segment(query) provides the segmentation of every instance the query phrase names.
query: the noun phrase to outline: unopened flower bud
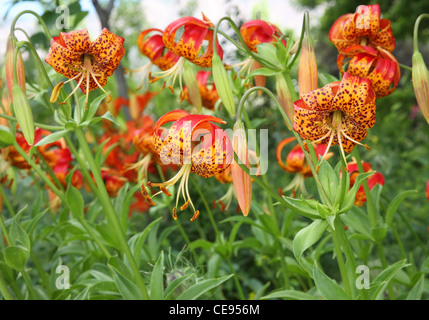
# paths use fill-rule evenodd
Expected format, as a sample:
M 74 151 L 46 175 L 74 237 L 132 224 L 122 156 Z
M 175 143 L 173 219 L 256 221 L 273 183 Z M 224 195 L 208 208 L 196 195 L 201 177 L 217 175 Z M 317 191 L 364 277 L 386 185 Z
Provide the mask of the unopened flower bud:
M 238 200 L 239 206 L 244 216 L 248 215 L 250 209 L 252 197 L 252 182 L 251 178 L 239 165 L 235 160 L 231 165 L 231 171 L 233 182 L 234 189 Z M 235 124 L 233 130 L 233 148 L 238 158 L 238 162 L 243 164 L 250 168 L 250 163 L 248 153 L 248 148 L 246 138 L 246 134 L 244 125 L 239 119 Z
M 422 56 L 420 52 L 415 51 L 412 57 L 412 79 L 415 96 L 419 107 L 423 115 L 429 124 L 429 73 Z
M 233 116 L 235 115 L 235 107 L 234 98 L 231 86 L 224 66 L 219 55 L 214 53 L 212 61 L 212 71 L 214 82 L 216 86 L 220 99 L 230 115 Z

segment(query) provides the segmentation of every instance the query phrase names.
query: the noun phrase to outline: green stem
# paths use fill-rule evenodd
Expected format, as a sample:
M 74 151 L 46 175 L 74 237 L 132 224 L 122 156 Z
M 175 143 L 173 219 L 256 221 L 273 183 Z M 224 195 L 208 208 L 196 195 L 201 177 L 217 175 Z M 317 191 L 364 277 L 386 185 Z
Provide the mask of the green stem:
M 21 269 L 23 270 L 20 270 L 22 276 L 26 284 L 30 299 L 33 300 L 37 300 L 37 296 L 32 286 L 31 281 L 25 269 Z
M 16 150 L 26 161 L 34 170 L 39 176 L 48 186 L 60 199 L 63 203 L 66 203 L 64 195 L 55 185 L 45 174 L 32 160 L 19 145 L 15 140 L 13 147 L 14 146 Z
M 3 296 L 5 300 L 14 300 L 13 296 L 11 294 L 8 289 L 6 284 L 3 278 L 0 273 L 0 291 Z
M 343 256 L 343 252 L 341 248 L 341 241 L 338 234 L 338 229 L 336 226 L 335 229 L 332 229 L 332 237 L 334 244 L 335 252 L 337 261 L 340 271 L 341 276 L 346 294 L 351 298 L 352 298 L 352 294 L 350 280 L 348 276 L 347 270 L 346 270 Z M 336 217 L 336 221 L 340 218 Z
M 43 284 L 47 292 L 48 296 L 52 295 L 51 294 L 50 283 L 49 277 L 43 268 L 33 251 L 32 249 L 30 252 L 30 256 L 31 260 L 36 268 Z
M 121 245 L 121 251 L 127 258 L 133 272 L 138 285 L 144 298 L 148 300 L 149 298 L 148 292 L 135 260 L 126 240 L 124 232 L 121 226 L 112 204 L 101 175 L 100 169 L 99 168 L 95 161 L 90 148 L 83 132 L 82 128 L 79 127 L 75 129 L 75 133 L 83 153 L 88 163 L 95 180 L 99 193 L 100 201 L 104 209 L 104 213 L 117 236 Z
M 419 25 L 422 19 L 425 18 L 429 18 L 429 14 L 421 14 L 416 20 L 415 25 L 414 23 L 413 38 L 413 48 L 414 52 L 418 52 L 419 51 L 418 46 L 418 33 Z
M 367 206 L 369 219 L 371 223 L 372 228 L 376 228 L 378 224 L 377 217 L 379 215 L 376 210 L 375 204 L 372 197 L 367 180 L 364 180 L 362 183 L 367 201 Z M 376 242 L 376 246 L 377 250 L 383 269 L 387 269 L 387 262 L 382 244 L 380 242 Z M 358 149 L 356 146 L 353 151 L 357 164 L 360 173 L 365 173 L 363 166 Z M 394 298 L 391 283 L 389 283 L 388 288 L 390 298 L 392 299 Z
M 16 23 L 19 17 L 25 14 L 31 14 L 37 18 L 42 26 L 45 32 L 45 34 L 49 42 L 51 40 L 52 36 L 43 19 L 35 12 L 31 10 L 25 10 L 23 11 L 22 11 L 16 15 L 11 24 L 10 30 L 10 34 L 14 34 L 15 28 Z
M 237 35 L 241 44 L 243 49 L 246 50 L 247 54 L 249 55 L 255 60 L 263 66 L 276 71 L 282 71 L 282 69 L 256 54 L 249 49 L 243 39 L 240 33 L 239 29 L 232 19 L 228 17 L 222 17 L 218 22 L 215 27 L 213 34 L 213 52 L 217 54 L 217 50 L 216 46 L 217 42 L 217 37 L 218 29 L 222 21 L 227 20 L 234 31 Z
M 78 164 L 85 179 L 93 194 L 97 197 L 99 197 L 98 194 L 98 190 L 87 168 L 87 166 L 85 162 L 81 157 L 79 153 L 76 149 L 73 143 L 67 133 L 64 137 L 67 145 L 71 152 L 74 156 Z
M 234 280 L 237 287 L 238 292 L 240 297 L 242 300 L 246 300 L 241 286 L 240 282 L 236 273 L 231 263 L 229 258 L 227 258 L 225 259 L 229 267 L 231 272 L 234 274 Z
M 42 124 L 43 123 L 34 122 L 34 124 L 36 127 L 40 127 L 40 128 L 52 131 L 60 131 L 65 129 L 62 127 L 50 125 Z M 3 118 L 12 121 L 17 122 L 17 120 L 15 117 L 4 114 L 0 114 L 0 118 Z

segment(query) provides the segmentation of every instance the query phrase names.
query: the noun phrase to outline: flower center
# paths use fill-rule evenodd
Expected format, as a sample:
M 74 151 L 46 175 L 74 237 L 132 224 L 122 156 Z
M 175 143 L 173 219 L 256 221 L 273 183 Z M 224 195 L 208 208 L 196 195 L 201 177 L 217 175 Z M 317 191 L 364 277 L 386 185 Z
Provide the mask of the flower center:
M 80 70 L 76 70 L 71 66 L 68 67 L 74 70 L 79 72 L 77 75 L 64 82 L 59 82 L 56 86 L 52 92 L 51 98 L 50 100 L 52 103 L 56 101 L 58 97 L 59 93 L 59 89 L 65 84 L 73 80 L 77 80 L 77 86 L 73 90 L 61 104 L 65 104 L 68 99 L 74 94 L 84 81 L 86 81 L 86 92 L 85 109 L 87 109 L 87 105 L 89 97 L 90 85 L 91 77 L 96 84 L 108 97 L 108 101 L 110 103 L 111 97 L 103 88 L 98 81 L 96 77 L 101 75 L 94 72 L 93 67 L 93 59 L 92 55 L 87 54 L 83 54 L 81 58 L 83 62 L 83 68 Z
M 353 128 L 349 127 L 344 128 L 343 125 L 345 118 L 344 113 L 340 110 L 335 110 L 332 115 L 332 123 L 328 126 L 320 122 L 317 124 L 323 126 L 327 129 L 327 133 L 322 137 L 312 142 L 316 143 L 321 141 L 329 137 L 329 141 L 326 150 L 321 159 L 323 161 L 329 150 L 335 138 L 336 138 L 341 151 L 341 154 L 345 164 L 347 163 L 342 141 L 344 137 L 346 139 L 356 144 L 361 145 L 368 149 L 370 148 L 365 144 L 359 142 L 350 137 L 351 136 L 347 133 Z

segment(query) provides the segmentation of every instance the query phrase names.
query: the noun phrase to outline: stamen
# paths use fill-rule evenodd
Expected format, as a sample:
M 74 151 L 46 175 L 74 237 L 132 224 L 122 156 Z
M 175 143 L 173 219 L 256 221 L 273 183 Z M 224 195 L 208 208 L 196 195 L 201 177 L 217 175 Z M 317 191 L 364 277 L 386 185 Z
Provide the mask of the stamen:
M 168 196 L 171 196 L 171 193 L 166 189 L 168 188 L 166 188 L 162 186 L 161 185 L 160 189 L 162 192 Z
M 195 211 L 195 212 L 193 216 L 190 220 L 192 222 L 196 220 L 198 218 L 199 214 L 199 210 Z
M 364 144 L 361 143 L 353 139 L 346 134 L 344 129 L 341 129 L 341 133 L 345 136 L 344 137 L 353 142 L 359 145 L 363 146 L 368 150 L 370 150 L 370 147 L 368 145 Z
M 341 152 L 342 157 L 344 161 L 346 171 L 348 171 L 347 168 L 347 162 L 344 150 L 342 145 L 341 134 L 340 130 L 337 130 L 337 136 L 339 145 Z
M 187 209 L 190 203 L 190 199 L 189 199 L 184 203 L 186 204 L 183 204 L 180 208 L 181 211 L 183 211 Z
M 101 90 L 108 96 L 108 100 L 107 103 L 109 103 L 110 102 L 112 98 L 110 94 L 108 94 L 105 90 L 99 83 L 96 78 L 94 73 L 93 73 L 91 69 L 89 72 L 91 75 L 93 79 Z
M 65 104 L 68 99 L 75 93 L 80 86 L 83 81 L 84 77 L 85 74 L 82 71 L 81 76 L 81 77 L 78 83 L 74 89 L 61 104 Z

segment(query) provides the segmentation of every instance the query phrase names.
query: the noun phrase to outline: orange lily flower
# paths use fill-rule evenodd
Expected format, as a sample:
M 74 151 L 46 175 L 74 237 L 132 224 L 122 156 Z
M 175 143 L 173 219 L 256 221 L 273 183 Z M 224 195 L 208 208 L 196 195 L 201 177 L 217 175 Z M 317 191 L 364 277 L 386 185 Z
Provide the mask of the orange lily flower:
M 162 39 L 163 31 L 155 28 L 151 28 L 142 31 L 139 35 L 137 42 L 140 52 L 150 60 L 150 62 L 139 68 L 134 70 L 126 70 L 131 73 L 142 73 L 142 78 L 136 90 L 140 90 L 142 87 L 147 88 L 149 77 L 151 70 L 154 65 L 163 71 L 169 70 L 171 68 L 176 64 L 179 59 L 179 57 L 167 49 L 166 48 Z
M 275 42 L 283 35 L 279 28 L 272 23 L 257 19 L 245 22 L 240 29 L 240 33 L 245 43 L 249 49 L 253 52 L 257 53 L 257 45 L 264 43 L 268 43 Z M 244 61 L 240 63 L 234 65 L 228 66 L 229 68 L 238 67 L 240 66 L 241 68 L 238 74 L 244 74 L 246 75 L 255 70 L 261 68 L 261 65 L 251 57 L 249 57 Z M 264 86 L 266 81 L 266 77 L 258 75 L 254 77 L 256 86 Z M 282 40 L 283 43 L 286 47 L 286 41 Z
M 291 142 L 297 139 L 294 137 L 290 137 L 281 141 L 278 145 L 276 151 L 276 155 L 277 161 L 281 168 L 287 172 L 296 174 L 294 178 L 291 183 L 282 190 L 282 192 L 286 192 L 292 190 L 294 196 L 299 189 L 303 194 L 307 194 L 307 191 L 305 187 L 305 179 L 312 176 L 312 173 L 309 165 L 308 164 L 303 151 L 300 145 L 296 144 L 289 152 L 284 162 L 281 154 L 285 146 Z M 327 160 L 334 154 L 330 152 L 329 153 L 326 145 L 322 144 L 314 145 L 315 152 L 318 157 L 322 155 L 325 160 Z
M 202 101 L 202 105 L 206 108 L 210 110 L 214 110 L 214 108 L 219 99 L 219 96 L 217 92 L 215 84 L 213 82 L 209 83 L 209 78 L 212 72 L 208 71 L 201 70 L 197 72 L 196 77 L 197 82 Z M 186 99 L 190 103 L 192 103 L 189 96 L 188 92 L 187 87 L 184 87 L 181 96 L 181 100 Z
M 110 197 L 116 197 L 122 187 L 128 180 L 121 175 L 115 170 L 111 168 L 102 168 L 101 171 L 101 175 L 107 191 Z
M 26 170 L 31 169 L 30 165 L 18 152 L 13 146 L 8 147 L 9 151 L 6 156 L 6 159 L 11 162 L 11 165 L 17 168 Z M 17 144 L 22 148 L 24 152 L 28 154 L 32 146 L 28 144 L 22 132 L 17 131 L 15 136 Z M 36 127 L 35 131 L 35 135 L 34 144 L 40 141 L 42 137 L 42 129 Z M 38 159 L 35 159 L 37 164 Z
M 56 72 L 60 73 L 70 79 L 67 81 L 58 83 L 56 90 L 69 81 L 76 80 L 77 86 L 69 96 L 64 100 L 66 100 L 80 87 L 82 91 L 87 95 L 87 102 L 89 92 L 95 89 L 100 88 L 109 96 L 103 88 L 107 83 L 107 78 L 112 75 L 114 71 L 118 66 L 125 53 L 123 45 L 124 39 L 112 33 L 104 28 L 99 36 L 96 40 L 91 41 L 86 28 L 82 30 L 76 30 L 66 33 L 61 32 L 59 36 L 52 39 L 48 55 L 46 56 L 45 61 L 54 68 Z M 58 90 L 53 91 L 58 93 Z
M 375 118 L 376 106 L 375 101 L 376 97 L 370 80 L 351 75 L 345 72 L 342 81 L 333 82 L 322 88 L 317 89 L 308 93 L 301 94 L 301 99 L 294 103 L 294 118 L 293 129 L 300 134 L 303 139 L 318 143 L 327 144 L 327 150 L 333 145 L 338 144 L 345 161 L 345 156 L 344 151 L 350 153 L 356 144 L 362 145 L 359 141 L 363 140 L 367 135 L 367 130 L 373 127 L 375 123 Z
M 358 47 L 367 46 L 377 50 L 380 48 L 392 53 L 395 48 L 395 39 L 391 27 L 390 21 L 386 19 L 380 19 L 380 7 L 379 3 L 374 5 L 362 5 L 358 6 L 355 13 L 346 14 L 337 19 L 330 29 L 329 36 L 330 41 L 334 44 L 341 54 L 346 49 L 352 47 Z
M 64 188 L 67 188 L 67 185 L 66 178 L 72 168 L 72 167 L 69 162 L 59 162 L 54 168 L 53 166 L 53 171 L 61 184 Z M 83 184 L 83 180 L 82 175 L 80 172 L 76 170 L 73 174 L 71 182 L 71 185 L 78 189 L 80 189 L 81 188 Z
M 352 188 L 355 182 L 356 178 L 359 173 L 358 165 L 355 160 L 348 163 L 347 166 L 350 177 L 350 188 Z M 370 190 L 377 184 L 384 185 L 384 177 L 381 173 L 377 172 L 372 175 L 372 176 L 368 178 L 367 182 Z M 361 185 L 358 190 L 356 194 L 355 201 L 355 206 L 362 206 L 367 201 L 363 185 Z M 370 164 L 362 161 L 362 165 L 365 172 L 373 172 L 372 168 Z
M 182 76 L 184 65 L 187 60 L 196 65 L 205 68 L 209 68 L 212 66 L 213 50 L 213 32 L 214 25 L 203 13 L 203 20 L 192 17 L 182 17 L 169 24 L 165 29 L 162 38 L 166 48 L 176 55 L 180 57 L 175 65 L 167 70 L 155 73 L 151 77 L 151 83 L 167 77 L 167 82 L 172 82 L 168 86 L 173 93 L 174 91 L 173 87 L 177 77 L 179 77 L 179 83 L 182 92 Z M 224 52 L 217 41 L 216 46 L 217 54 L 222 58 Z M 200 54 L 204 42 L 207 42 L 207 46 L 202 54 Z M 175 39 L 182 30 L 184 30 L 179 39 Z
M 155 147 L 163 164 L 168 164 L 172 163 L 181 167 L 179 171 L 174 177 L 167 181 L 162 183 L 156 183 L 148 182 L 147 187 L 160 187 L 161 191 L 151 197 L 148 194 L 144 185 L 141 186 L 142 193 L 149 203 L 154 205 L 152 197 L 162 192 L 167 195 L 171 195 L 168 189 L 181 180 L 177 193 L 176 204 L 173 210 L 173 218 L 177 220 L 177 208 L 180 195 L 182 195 L 185 202 L 180 208 L 183 212 L 190 204 L 194 212 L 191 221 L 193 221 L 199 216 L 199 210 L 196 210 L 189 193 L 188 185 L 189 175 L 193 172 L 204 178 L 208 178 L 224 171 L 230 164 L 233 158 L 232 145 L 228 136 L 222 129 L 211 123 L 226 123 L 221 119 L 207 115 L 194 115 L 182 110 L 174 110 L 161 117 L 156 123 L 153 136 Z M 173 122 L 169 130 L 163 130 L 162 126 L 168 122 Z
M 355 49 L 351 50 L 356 53 L 349 61 L 345 59 L 349 50 L 345 49 L 338 57 L 337 62 L 339 69 L 342 74 L 346 71 L 352 75 L 370 79 L 377 98 L 381 98 L 390 94 L 395 90 L 399 82 L 401 75 L 400 67 L 398 62 L 394 56 L 389 52 L 383 49 L 375 50 L 368 47 L 362 47 L 362 51 L 357 53 Z M 347 65 L 346 69 L 343 68 Z
M 276 42 L 278 38 L 282 37 L 282 33 L 278 27 L 271 23 L 261 20 L 256 19 L 244 23 L 240 29 L 240 33 L 244 41 L 250 50 L 257 53 L 257 45 L 264 43 Z M 284 39 L 283 42 L 286 46 L 286 42 Z

